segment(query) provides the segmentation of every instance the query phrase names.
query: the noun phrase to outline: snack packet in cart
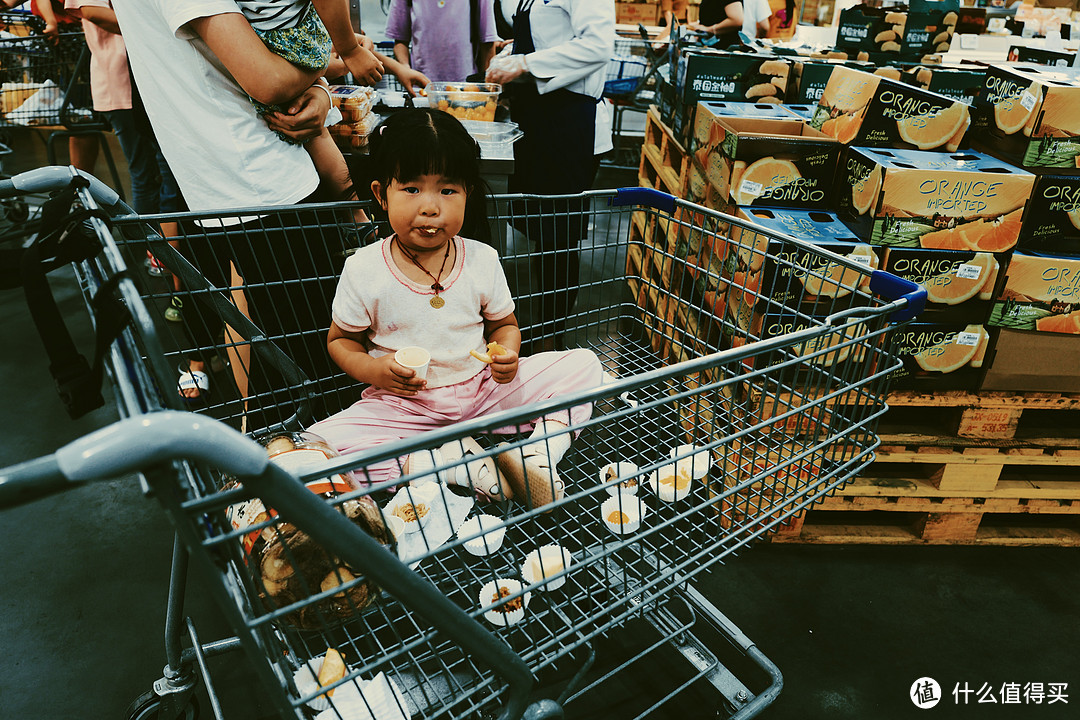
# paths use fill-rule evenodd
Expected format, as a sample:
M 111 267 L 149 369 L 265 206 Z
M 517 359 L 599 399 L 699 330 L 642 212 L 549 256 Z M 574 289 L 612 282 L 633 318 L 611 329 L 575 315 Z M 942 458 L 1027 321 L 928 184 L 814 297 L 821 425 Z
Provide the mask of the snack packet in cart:
M 301 629 L 322 627 L 328 622 L 343 620 L 372 603 L 378 590 L 367 580 L 355 582 L 360 576 L 290 523 L 278 522 L 243 535 L 242 540 L 249 571 L 267 607 L 272 610 L 299 602 L 310 595 L 348 584 L 348 589 L 324 600 L 307 605 L 285 616 L 285 623 Z M 272 461 L 297 474 L 313 464 L 337 455 L 320 437 L 307 433 L 278 433 L 258 440 L 266 447 Z M 375 501 L 368 497 L 359 497 L 342 502 L 339 507 L 358 527 L 384 545 L 390 545 L 393 538 Z M 257 497 L 228 507 L 226 514 L 233 528 L 238 530 L 259 525 L 277 516 L 273 508 L 267 508 Z M 357 488 L 344 474 L 308 482 L 305 487 L 329 501 Z M 239 485 L 231 483 L 225 489 Z

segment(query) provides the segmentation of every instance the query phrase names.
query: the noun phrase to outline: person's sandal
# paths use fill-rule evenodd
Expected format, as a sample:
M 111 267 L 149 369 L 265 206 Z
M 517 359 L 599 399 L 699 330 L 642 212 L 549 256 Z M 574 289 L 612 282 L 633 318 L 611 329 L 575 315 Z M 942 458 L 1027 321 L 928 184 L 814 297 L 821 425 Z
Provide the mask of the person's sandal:
M 183 322 L 183 317 L 182 313 L 183 307 L 183 303 L 180 298 L 175 296 L 171 298 L 169 307 L 164 312 L 164 316 L 167 321 L 174 322 Z
M 512 488 L 498 466 L 495 458 L 489 455 L 469 462 L 468 457 L 483 455 L 485 451 L 473 437 L 465 437 L 458 441 L 451 441 L 437 449 L 446 464 L 452 464 L 465 458 L 466 462 L 447 469 L 440 473 L 446 483 L 472 489 L 491 500 L 510 500 L 514 493 Z
M 497 465 L 506 478 L 515 495 L 531 509 L 535 509 L 549 505 L 562 499 L 564 495 L 564 485 L 549 457 L 538 450 L 524 446 L 502 452 L 495 457 Z M 498 447 L 504 447 L 508 443 L 501 443 Z
M 205 372 L 187 369 L 181 371 L 177 386 L 179 395 L 184 402 L 189 404 L 205 402 L 207 396 L 209 395 L 210 389 L 209 377 Z M 199 390 L 198 394 L 193 396 L 184 395 L 185 390 Z

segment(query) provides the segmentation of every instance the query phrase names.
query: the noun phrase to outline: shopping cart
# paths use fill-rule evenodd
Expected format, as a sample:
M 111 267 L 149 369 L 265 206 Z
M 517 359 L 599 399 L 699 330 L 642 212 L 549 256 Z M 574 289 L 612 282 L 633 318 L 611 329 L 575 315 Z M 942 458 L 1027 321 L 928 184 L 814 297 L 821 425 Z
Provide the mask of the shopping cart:
M 614 148 L 613 156 L 603 161 L 605 165 L 627 169 L 636 168 L 644 135 L 644 115 L 655 100 L 656 82 L 662 67 L 668 63 L 666 48 L 657 49 L 646 28 L 640 24 L 636 35 L 619 34 L 616 38 L 613 55 L 608 65 L 603 96 L 612 106 L 612 136 Z M 627 112 L 639 114 L 640 125 L 628 121 Z
M 316 415 L 352 403 L 357 390 L 337 376 L 310 378 L 303 368 L 312 359 L 285 351 L 325 333 L 333 271 L 357 239 L 347 222 L 355 205 L 341 204 L 170 216 L 185 223 L 180 247 L 204 234 L 218 243 L 251 244 L 290 276 L 259 270 L 269 285 L 293 287 L 292 304 L 264 306 L 257 325 L 238 313 L 229 287 L 211 285 L 149 227 L 164 216 L 136 217 L 107 189 L 94 181 L 77 190 L 104 249 L 76 270 L 95 308 L 102 294 L 117 294 L 133 320 L 110 347 L 108 365 L 124 420 L 39 460 L 0 472 L 0 503 L 6 505 L 123 472 L 139 471 L 174 523 L 180 540 L 170 595 L 166 675 L 142 701 L 163 717 L 179 717 L 191 699 L 195 663 L 220 718 L 207 656 L 243 645 L 277 712 L 295 718 L 502 717 L 617 714 L 644 717 L 690 694 L 708 692 L 694 707 L 741 719 L 755 716 L 780 693 L 782 674 L 691 582 L 839 488 L 872 459 L 890 373 L 900 365 L 889 343 L 892 330 L 918 313 L 925 295 L 917 286 L 803 242 L 648 189 L 588 193 L 577 302 L 556 342 L 593 349 L 611 376 L 603 386 L 379 446 L 373 451 L 305 464 L 296 477 L 268 458 L 267 449 L 228 427 L 259 411 L 279 409 L 276 430 L 302 430 Z M 456 469 L 475 481 L 477 464 L 498 453 L 521 451 L 534 418 L 591 403 L 591 417 L 566 431 L 579 433 L 559 467 L 567 492 L 552 504 L 527 497 L 483 504 L 469 491 L 435 482 Z M 239 353 L 244 344 L 260 361 L 276 366 L 281 387 L 208 403 L 198 415 L 162 409 L 177 404 L 175 360 L 198 350 Z M 148 248 L 182 277 L 188 301 L 214 308 L 231 338 L 203 348 L 174 347 L 154 308 L 165 298 L 141 273 L 127 274 L 125 258 L 140 260 Z M 522 317 L 544 295 L 532 286 L 532 273 L 567 250 L 530 250 L 515 228 L 544 226 L 530 211 L 536 199 L 513 195 L 493 202 L 492 225 Z M 176 614 L 186 552 L 201 566 L 237 637 L 206 644 Z M 461 447 L 465 438 L 476 439 L 475 455 L 379 484 L 352 486 L 378 463 L 431 455 L 433 448 Z M 73 172 L 49 168 L 0 185 L 0 196 L 68 181 Z M 283 259 L 265 251 L 271 225 L 303 234 L 302 253 Z M 776 298 L 811 277 L 826 289 L 815 303 L 779 307 Z M 611 685 L 641 665 L 651 675 L 624 699 Z M 402 503 L 430 518 L 415 533 L 399 534 Z M 322 316 L 313 329 L 292 322 L 305 295 Z M 334 662 L 329 648 L 344 654 L 345 669 L 319 683 L 316 677 Z M 781 312 L 787 326 L 777 334 L 751 319 Z M 758 670 L 737 678 L 723 658 L 733 654 Z M 642 707 L 626 708 L 644 688 L 657 691 Z M 682 671 L 670 684 L 658 682 L 658 668 Z M 247 267 L 244 292 L 257 290 Z
M 0 131 L 3 139 L 18 133 L 40 136 L 45 145 L 48 164 L 57 164 L 56 144 L 76 135 L 91 135 L 96 138 L 115 187 L 122 188 L 112 155 L 104 134 L 110 127 L 104 116 L 94 111 L 91 95 L 89 70 L 91 54 L 81 30 L 61 32 L 55 40 L 40 34 L 43 26 L 36 17 L 18 13 L 0 13 Z

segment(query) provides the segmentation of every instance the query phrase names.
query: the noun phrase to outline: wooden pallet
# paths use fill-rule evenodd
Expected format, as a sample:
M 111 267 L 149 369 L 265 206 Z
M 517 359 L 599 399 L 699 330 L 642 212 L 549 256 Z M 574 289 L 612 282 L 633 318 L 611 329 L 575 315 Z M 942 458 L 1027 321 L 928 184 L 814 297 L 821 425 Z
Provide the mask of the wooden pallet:
M 996 491 L 982 495 L 946 493 L 925 482 L 911 481 L 888 484 L 860 477 L 801 515 L 774 535 L 771 541 L 828 544 L 967 544 L 1080 546 L 1080 482 L 1063 481 L 1055 490 L 1041 490 L 1042 497 L 1032 497 L 1033 490 L 1018 483 L 1000 483 Z
M 932 394 L 900 391 L 889 394 L 888 403 L 893 410 L 883 419 L 881 430 L 884 442 L 918 442 L 921 435 L 951 436 L 976 439 L 1015 439 L 1030 442 L 1044 437 L 1080 439 L 1080 394 L 983 392 L 979 393 L 952 391 Z M 944 427 L 938 426 L 930 433 L 925 432 L 926 425 L 944 421 Z
M 655 106 L 650 106 L 646 116 L 646 122 L 639 173 L 639 184 L 668 192 L 673 195 L 679 196 L 683 190 L 688 154 L 681 144 L 675 140 L 673 132 L 663 123 Z
M 877 449 L 875 461 L 862 476 L 890 482 L 924 481 L 940 492 L 994 492 L 1014 481 L 1033 491 L 1058 487 L 1061 480 L 1080 479 L 1080 448 L 1029 447 L 957 447 L 910 445 L 883 445 Z

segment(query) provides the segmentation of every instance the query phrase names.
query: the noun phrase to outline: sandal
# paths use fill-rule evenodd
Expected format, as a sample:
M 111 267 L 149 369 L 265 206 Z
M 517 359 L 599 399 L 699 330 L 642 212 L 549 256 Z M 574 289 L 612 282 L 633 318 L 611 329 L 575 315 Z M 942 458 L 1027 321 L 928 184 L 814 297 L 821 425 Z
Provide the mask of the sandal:
M 514 490 L 500 470 L 495 458 L 489 455 L 470 461 L 466 460 L 471 456 L 479 456 L 485 453 L 484 449 L 473 437 L 465 437 L 457 441 L 452 441 L 442 446 L 438 450 L 446 464 L 451 464 L 466 458 L 464 463 L 453 466 L 443 472 L 442 477 L 447 484 L 470 488 L 491 500 L 509 500 L 514 496 Z
M 502 471 L 512 490 L 531 509 L 542 507 L 561 500 L 564 495 L 564 485 L 549 457 L 538 449 L 525 446 L 502 452 L 495 457 L 498 468 Z M 501 443 L 498 447 L 504 447 L 508 443 Z
M 204 394 L 209 395 L 210 390 L 209 377 L 205 372 L 187 369 L 181 371 L 177 386 L 181 399 L 188 403 L 193 403 L 204 400 Z M 197 390 L 199 394 L 193 395 L 184 395 L 187 390 Z
M 182 300 L 178 297 L 173 297 L 171 298 L 169 307 L 164 311 L 164 316 L 167 321 L 174 322 L 183 322 L 183 316 L 182 314 L 183 304 Z

